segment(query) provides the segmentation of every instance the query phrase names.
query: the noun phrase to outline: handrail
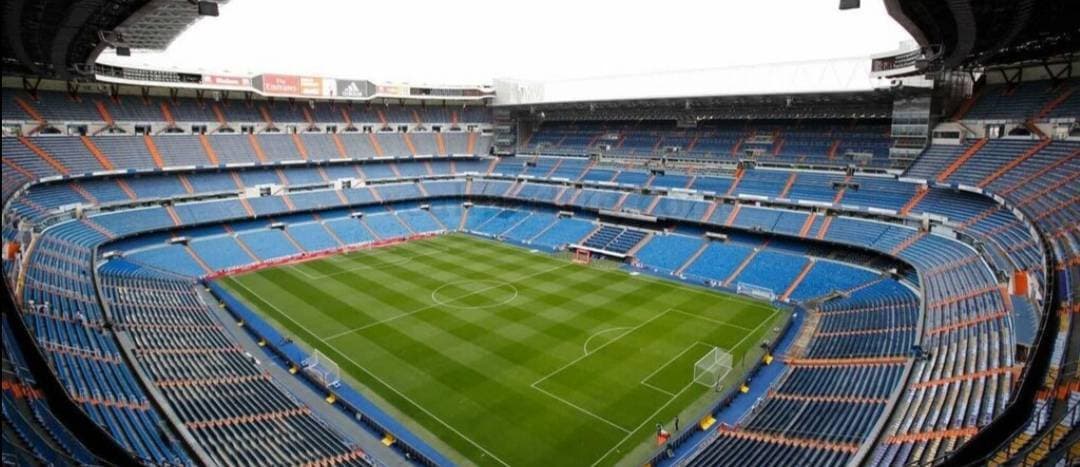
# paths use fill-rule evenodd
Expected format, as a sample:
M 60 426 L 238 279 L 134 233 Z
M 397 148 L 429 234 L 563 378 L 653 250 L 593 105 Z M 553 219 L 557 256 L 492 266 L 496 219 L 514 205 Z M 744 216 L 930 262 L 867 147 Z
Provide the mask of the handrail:
M 7 318 L 14 342 L 22 351 L 25 362 L 52 413 L 88 450 L 105 464 L 121 466 L 134 466 L 139 464 L 131 452 L 122 447 L 102 428 L 95 422 L 72 400 L 65 387 L 59 380 L 57 374 L 25 323 L 13 300 L 10 290 L 5 282 L 3 286 L 3 313 Z
M 1022 430 L 1030 419 L 1037 390 L 1041 388 L 1050 366 L 1050 358 L 1053 351 L 1055 334 L 1047 331 L 1058 328 L 1059 318 L 1057 311 L 1061 306 L 1061 298 L 1056 286 L 1057 276 L 1053 271 L 1055 254 L 1050 241 L 1038 226 L 1032 226 L 1040 237 L 1041 244 L 1044 250 L 1044 269 L 1049 272 L 1043 285 L 1049 299 L 1044 304 L 1035 347 L 1022 371 L 1019 381 L 1019 388 L 1013 392 L 1013 397 L 1005 408 L 975 435 L 953 452 L 941 455 L 919 465 L 959 466 L 984 463 L 988 461 L 1000 450 L 1013 439 L 1018 430 Z
M 1042 285 L 1053 292 L 1057 290 L 1051 286 L 1050 282 L 1056 279 L 1053 274 L 1049 274 L 1047 282 Z M 1044 321 L 1040 326 L 1039 336 L 1044 336 L 1049 323 Z M 838 211 L 845 212 L 850 211 L 842 206 L 830 208 Z M 492 175 L 487 178 L 518 178 L 499 175 Z M 618 187 L 613 187 L 606 185 L 597 185 L 609 189 L 614 189 L 618 190 L 624 188 Z M 1052 256 L 1053 252 L 1051 250 L 1048 256 L 1044 251 L 1044 260 Z M 1048 243 L 1045 239 L 1042 241 L 1043 247 L 1046 251 Z M 1031 368 L 1026 368 L 1024 376 L 1025 381 Z M 896 216 L 887 216 L 875 213 L 876 216 L 887 217 L 898 217 Z M 460 176 L 455 177 L 451 176 L 445 176 L 442 178 L 460 178 Z M 1044 313 L 1044 318 L 1049 315 L 1053 315 L 1056 313 Z M 1019 392 L 1014 395 L 1014 402 L 1019 396 Z M 1053 267 L 1047 267 L 1046 271 L 1053 271 Z M 592 185 L 589 183 L 577 183 L 584 186 L 587 185 Z M 429 178 L 427 177 L 413 177 L 416 179 Z M 786 203 L 776 203 L 786 206 L 789 205 Z M 995 197 L 995 199 L 1001 202 L 1000 198 Z M 1023 220 L 1028 221 L 1022 217 L 1024 216 L 1018 216 Z M 477 197 L 483 198 L 485 196 L 477 195 Z M 810 206 L 809 209 L 819 209 Z M 355 163 L 362 161 L 349 161 Z M 736 227 L 735 230 L 743 230 Z M 800 206 L 789 206 L 797 208 Z M 734 198 L 738 203 L 739 199 Z M 279 167 L 281 166 L 277 164 L 273 164 Z M 901 217 L 900 222 L 904 221 Z M 805 209 L 809 207 L 802 206 Z M 714 199 L 719 197 L 713 196 Z M 571 182 L 567 182 L 563 184 L 570 183 Z

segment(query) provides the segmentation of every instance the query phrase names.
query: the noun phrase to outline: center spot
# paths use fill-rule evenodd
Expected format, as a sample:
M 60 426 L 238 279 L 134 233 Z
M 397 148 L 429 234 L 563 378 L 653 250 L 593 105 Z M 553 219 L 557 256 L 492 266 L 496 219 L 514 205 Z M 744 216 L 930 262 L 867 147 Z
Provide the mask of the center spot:
M 431 298 L 436 304 L 447 307 L 459 309 L 481 309 L 499 306 L 510 302 L 518 296 L 518 289 L 513 285 L 504 281 L 494 280 L 463 280 L 448 283 L 441 286 L 432 292 Z

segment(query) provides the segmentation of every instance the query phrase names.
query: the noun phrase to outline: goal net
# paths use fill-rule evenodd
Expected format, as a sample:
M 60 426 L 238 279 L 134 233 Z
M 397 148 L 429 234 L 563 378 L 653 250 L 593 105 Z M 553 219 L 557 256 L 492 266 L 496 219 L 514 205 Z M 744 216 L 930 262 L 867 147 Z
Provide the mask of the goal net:
M 715 347 L 696 362 L 694 368 L 694 382 L 706 386 L 713 387 L 727 375 L 732 369 L 732 355 L 718 347 Z
M 330 387 L 336 387 L 340 381 L 340 371 L 338 365 L 318 350 L 313 350 L 309 357 L 302 362 L 304 371 L 308 373 L 325 386 Z
M 743 282 L 739 282 L 735 288 L 738 293 L 766 300 L 775 301 L 777 296 L 772 289 L 747 283 Z
M 587 250 L 581 249 L 576 249 L 574 255 L 572 262 L 579 264 L 585 264 L 587 265 L 591 263 L 591 252 Z

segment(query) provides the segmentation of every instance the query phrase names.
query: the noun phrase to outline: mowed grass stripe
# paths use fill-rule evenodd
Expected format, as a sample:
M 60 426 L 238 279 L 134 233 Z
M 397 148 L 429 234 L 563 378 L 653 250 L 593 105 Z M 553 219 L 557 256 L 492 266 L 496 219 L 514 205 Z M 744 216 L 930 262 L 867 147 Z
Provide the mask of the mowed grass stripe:
M 242 276 L 238 279 L 249 286 L 263 278 L 279 286 L 280 291 L 275 297 L 287 296 L 286 301 L 291 304 L 306 302 L 320 304 L 318 310 L 328 318 L 348 328 L 363 326 L 399 315 L 401 309 L 416 309 L 433 305 L 429 295 L 433 289 L 457 278 L 458 274 L 446 272 L 432 276 L 431 271 L 444 271 L 453 270 L 456 263 L 465 265 L 470 275 L 484 275 L 488 277 L 496 277 L 509 269 L 494 269 L 498 263 L 481 254 L 455 251 L 446 255 L 456 254 L 459 261 L 453 263 L 440 260 L 433 256 L 418 257 L 408 262 L 363 270 L 345 271 L 340 275 L 334 271 L 340 266 L 332 265 L 321 270 L 333 274 L 320 279 L 314 284 L 287 268 L 283 268 Z M 378 256 L 382 261 L 395 256 L 365 254 L 361 257 Z M 379 287 L 354 287 L 359 283 L 374 283 Z M 411 243 L 390 250 L 412 247 Z
M 428 440 L 440 444 L 446 439 L 457 450 L 455 454 L 462 455 L 469 459 L 491 459 L 502 465 L 511 465 L 497 457 L 487 449 L 435 414 L 400 390 L 387 384 L 378 374 L 367 369 L 350 356 L 324 341 L 294 317 L 283 313 L 277 306 L 267 300 L 262 296 L 231 277 L 222 280 L 225 285 L 234 288 L 234 292 L 256 306 L 260 306 L 262 311 L 309 345 L 320 350 L 337 362 L 343 371 L 345 376 L 360 382 L 377 393 L 379 397 L 391 404 L 396 410 L 403 410 L 402 414 L 411 417 L 401 420 L 417 429 L 426 429 L 433 433 L 435 438 Z
M 564 260 L 473 237 L 452 235 L 339 257 L 280 269 L 305 269 L 278 276 L 266 270 L 224 282 L 310 345 L 323 349 L 352 376 L 466 458 L 484 466 L 494 463 L 492 456 L 512 465 L 587 465 L 595 461 L 610 464 L 648 439 L 648 418 L 668 419 L 708 391 L 685 386 L 694 357 L 686 349 L 698 338 L 713 339 L 725 349 L 744 339 L 741 348 L 752 349 L 768 327 L 759 325 L 774 314 L 770 307 L 670 282 L 573 264 Z M 555 375 L 536 388 L 532 385 L 580 358 L 582 366 Z M 663 322 L 631 335 L 626 331 L 651 320 Z M 596 355 L 585 356 L 585 341 Z M 716 328 L 715 334 L 703 336 L 701 330 Z
M 365 269 L 346 265 L 330 265 L 330 276 L 318 282 L 321 285 L 329 282 L 340 284 L 341 293 L 353 289 L 355 284 L 367 282 L 380 285 L 380 287 L 368 287 L 360 290 L 361 294 L 374 298 L 384 307 L 396 309 L 407 307 L 417 307 L 429 304 L 425 297 L 432 285 L 453 278 L 452 273 L 442 273 L 433 275 L 432 271 L 440 271 L 425 265 L 434 255 L 423 255 L 410 252 L 409 261 L 385 262 L 382 266 Z M 450 246 L 445 254 L 454 255 L 458 253 Z M 425 274 L 407 275 L 410 271 L 414 273 L 423 270 Z M 420 248 L 430 251 L 437 251 L 428 246 Z M 364 261 L 364 256 L 358 256 L 355 261 Z M 400 248 L 409 247 L 413 244 L 404 244 Z M 430 241 L 421 241 L 417 243 L 426 244 Z M 361 322 L 353 325 L 365 324 Z

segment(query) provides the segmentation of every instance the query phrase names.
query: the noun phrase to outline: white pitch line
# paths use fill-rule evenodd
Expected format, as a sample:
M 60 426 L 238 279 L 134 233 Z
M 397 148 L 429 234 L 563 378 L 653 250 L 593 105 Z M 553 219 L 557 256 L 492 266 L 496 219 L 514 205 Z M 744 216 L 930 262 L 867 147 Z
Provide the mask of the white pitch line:
M 667 314 L 671 309 L 668 309 L 637 325 L 629 328 L 626 332 L 621 333 L 615 338 L 603 344 L 591 353 L 584 355 L 573 360 L 543 377 L 533 383 L 535 385 L 566 369 L 607 346 L 619 340 L 630 333 Z
M 676 394 L 651 384 L 644 381 L 643 380 L 640 384 L 644 386 L 672 397 Z
M 685 349 L 660 366 L 642 379 L 640 383 L 647 385 L 646 381 L 686 353 L 699 345 L 704 345 L 708 347 L 717 347 L 701 341 L 696 341 L 691 344 Z M 671 393 L 667 391 L 666 392 Z
M 307 272 L 304 268 L 300 268 L 301 264 L 295 264 L 289 266 L 304 275 L 307 279 L 314 280 L 322 279 L 363 270 L 379 270 L 391 267 L 400 266 L 407 264 L 417 259 L 443 253 L 447 253 L 453 250 L 449 248 L 444 249 L 429 247 L 434 250 L 402 258 L 398 261 L 380 266 L 373 266 L 365 264 L 361 264 L 335 272 L 322 274 L 312 274 Z M 350 252 L 344 255 L 332 256 L 325 260 L 337 263 L 352 263 L 354 258 L 350 258 Z M 381 246 L 365 250 L 357 250 L 351 253 L 363 252 L 369 255 L 373 252 L 380 250 Z M 348 261 L 337 260 L 339 258 L 347 258 Z
M 453 299 L 435 303 L 420 308 L 410 312 L 403 313 L 396 315 L 358 327 L 350 329 L 325 337 L 325 339 L 334 339 L 360 331 L 419 313 L 430 309 L 439 307 L 451 302 L 475 295 L 507 285 L 512 285 L 517 282 L 557 270 L 564 267 L 569 266 L 569 264 L 560 264 L 560 265 L 518 278 L 512 281 L 507 281 L 498 285 L 482 288 Z
M 335 351 L 339 356 L 343 357 L 352 364 L 366 373 L 381 384 L 385 386 L 438 422 L 498 462 L 503 465 L 508 467 L 511 465 L 504 461 L 470 438 L 462 433 L 452 426 L 409 397 L 363 366 L 344 353 L 339 350 L 324 339 L 311 332 L 307 327 L 297 321 L 268 301 L 260 298 L 261 301 L 274 309 L 280 314 L 294 323 Z M 251 289 L 237 280 L 233 281 L 258 298 L 258 296 Z
M 666 407 L 679 397 L 684 392 L 695 384 L 692 380 L 691 382 L 682 388 L 679 392 L 675 394 L 666 402 L 659 407 L 651 414 L 644 419 L 644 421 L 631 431 L 622 439 L 613 445 L 612 447 L 593 463 L 589 467 L 593 467 L 600 463 L 603 460 L 629 439 L 635 433 L 638 431 L 648 423 Z
M 712 322 L 712 323 L 728 327 L 739 329 L 745 331 L 750 331 L 751 329 L 745 327 L 714 319 L 691 313 L 677 309 L 673 309 L 672 311 L 678 313 L 706 321 Z
M 615 327 L 599 331 L 593 334 L 587 339 L 583 345 L 583 352 L 585 355 L 589 355 L 588 346 L 589 342 L 594 338 L 598 336 L 609 332 L 618 330 L 631 329 L 631 327 L 627 326 L 621 327 Z
M 575 409 L 625 433 L 631 433 L 629 430 L 605 418 L 579 406 L 578 405 L 544 389 L 539 387 L 534 383 L 531 387 Z
M 655 411 L 643 420 L 643 422 L 635 428 L 593 463 L 589 467 L 594 467 L 606 458 L 633 435 L 648 423 L 654 419 L 654 417 L 675 400 L 684 392 L 695 384 L 693 380 L 677 393 Z M 768 318 L 763 321 L 735 345 L 731 348 L 733 350 L 741 346 L 744 341 L 759 330 L 761 326 L 768 322 L 770 322 L 777 312 L 775 308 Z
M 770 314 L 768 318 L 760 322 L 754 329 L 749 332 L 737 343 L 730 350 L 734 350 L 741 346 L 745 340 L 755 333 L 766 323 L 770 323 L 775 316 L 779 309 L 774 309 Z

